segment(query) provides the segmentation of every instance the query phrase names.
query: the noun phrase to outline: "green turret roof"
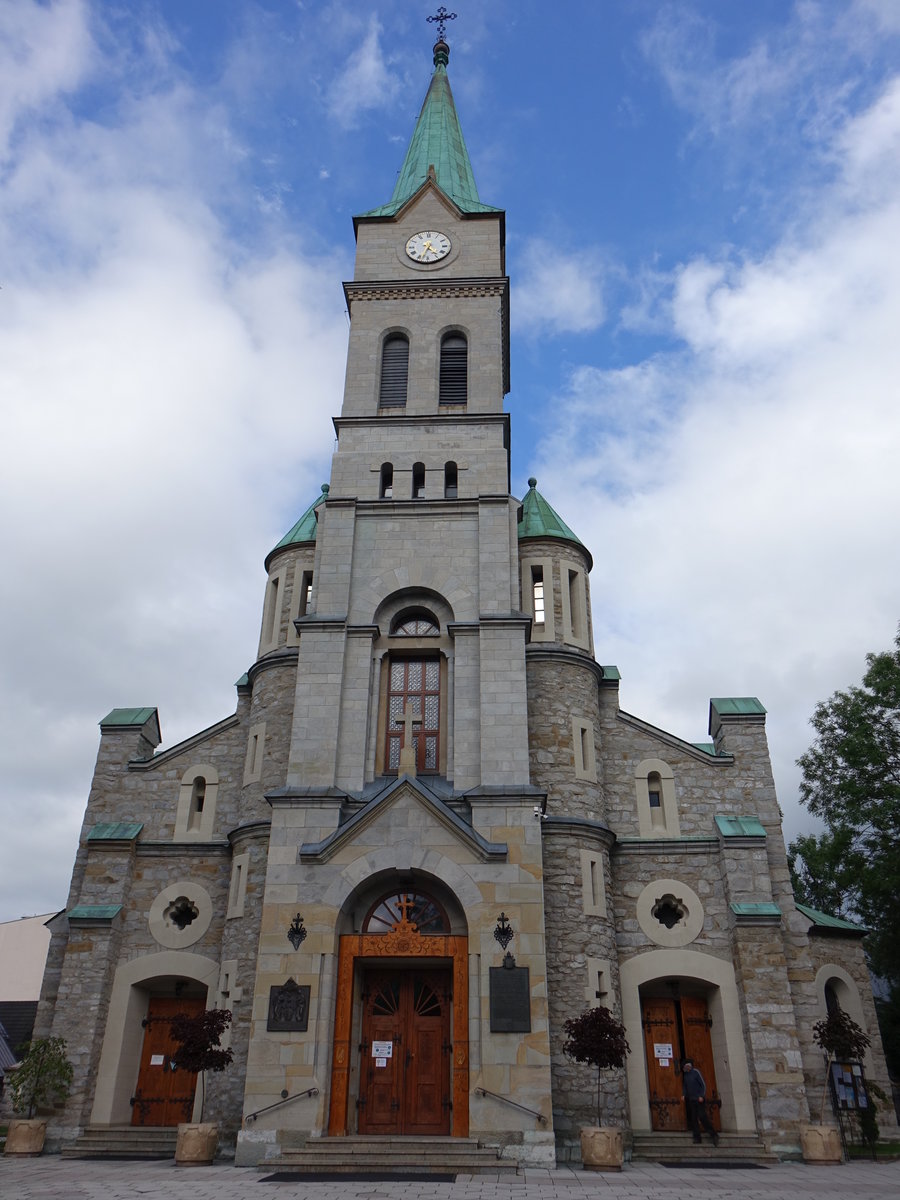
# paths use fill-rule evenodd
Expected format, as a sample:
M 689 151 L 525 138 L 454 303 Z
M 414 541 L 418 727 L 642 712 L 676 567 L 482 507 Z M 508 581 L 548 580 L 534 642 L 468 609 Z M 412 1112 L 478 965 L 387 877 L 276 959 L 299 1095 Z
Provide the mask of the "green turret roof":
M 551 506 L 536 489 L 537 480 L 533 477 L 528 479 L 529 489 L 522 503 L 521 518 L 518 524 L 518 539 L 523 539 L 544 537 L 564 539 L 575 543 L 584 550 L 590 563 L 591 556 L 575 533 L 568 527 Z
M 329 484 L 321 484 L 321 493 L 302 515 L 295 524 L 273 549 L 266 559 L 266 569 L 273 555 L 279 550 L 292 545 L 315 541 L 317 529 L 316 509 L 323 503 L 329 492 Z
M 434 72 L 391 199 L 388 203 L 362 214 L 363 217 L 393 217 L 411 197 L 415 195 L 431 176 L 439 188 L 463 213 L 486 213 L 503 211 L 480 202 L 468 153 L 455 107 L 446 68 L 449 56 L 449 46 L 441 39 L 434 46 Z

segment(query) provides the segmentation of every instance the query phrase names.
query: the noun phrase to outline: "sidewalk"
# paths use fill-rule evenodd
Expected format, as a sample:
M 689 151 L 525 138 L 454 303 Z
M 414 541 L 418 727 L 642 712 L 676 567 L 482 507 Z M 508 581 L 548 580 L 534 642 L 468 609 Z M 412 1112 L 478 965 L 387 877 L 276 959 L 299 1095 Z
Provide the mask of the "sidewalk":
M 263 1182 L 265 1174 L 224 1164 L 206 1168 L 178 1168 L 170 1161 L 156 1162 L 63 1160 L 55 1155 L 33 1159 L 0 1158 L 0 1198 L 6 1200 L 250 1200 L 353 1200 L 357 1197 L 396 1200 L 646 1200 L 842 1200 L 896 1200 L 900 1195 L 900 1163 L 856 1163 L 839 1167 L 810 1167 L 788 1163 L 767 1169 L 672 1169 L 649 1163 L 629 1166 L 620 1174 L 597 1174 L 564 1168 L 555 1171 L 529 1170 L 515 1177 L 459 1176 L 456 1183 L 400 1182 Z

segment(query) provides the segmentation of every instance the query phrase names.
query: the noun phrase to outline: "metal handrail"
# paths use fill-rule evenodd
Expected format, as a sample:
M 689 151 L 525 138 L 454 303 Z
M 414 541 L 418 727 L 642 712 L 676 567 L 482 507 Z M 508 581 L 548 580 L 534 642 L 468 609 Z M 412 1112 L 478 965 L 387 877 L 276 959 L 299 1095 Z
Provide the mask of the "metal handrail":
M 314 1086 L 300 1093 L 289 1095 L 283 1090 L 281 1100 L 246 1115 L 243 1120 L 244 1125 L 250 1122 L 254 1122 L 259 1115 L 265 1112 L 297 1099 L 309 1096 L 314 1096 L 319 1094 L 319 1089 Z
M 475 1095 L 490 1096 L 519 1109 L 535 1117 L 543 1124 L 547 1124 L 548 1118 L 543 1114 L 539 1112 L 512 1100 L 507 1097 L 488 1090 L 482 1087 L 474 1088 Z

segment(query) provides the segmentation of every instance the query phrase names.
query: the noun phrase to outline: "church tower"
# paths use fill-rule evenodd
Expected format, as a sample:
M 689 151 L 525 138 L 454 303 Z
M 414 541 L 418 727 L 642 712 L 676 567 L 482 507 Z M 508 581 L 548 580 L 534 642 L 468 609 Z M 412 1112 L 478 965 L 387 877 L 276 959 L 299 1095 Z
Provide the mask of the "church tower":
M 836 1002 L 873 1038 L 860 1073 L 888 1087 L 858 928 L 794 903 L 765 733 L 766 710 L 754 696 L 711 699 L 708 742 L 689 742 L 619 708 L 619 671 L 594 659 L 590 592 L 591 554 L 531 481 L 521 502 L 510 493 L 509 286 L 505 273 L 504 212 L 480 200 L 447 77 L 449 48 L 441 35 L 434 48 L 434 72 L 391 199 L 357 216 L 355 275 L 344 287 L 351 322 L 346 377 L 330 480 L 268 557 L 258 655 L 239 682 L 236 712 L 164 750 L 155 707 L 114 708 L 101 722 L 101 741 L 65 911 L 55 919 L 35 1033 L 66 1038 L 74 1068 L 73 1090 L 49 1137 L 72 1154 L 161 1152 L 180 1122 L 214 1120 L 239 1164 L 336 1165 L 393 1137 L 416 1162 L 435 1145 L 441 1168 L 496 1170 L 498 1156 L 527 1165 L 581 1160 L 580 1128 L 597 1122 L 596 1073 L 565 1056 L 565 1021 L 601 1004 L 622 1020 L 632 1050 L 623 1069 L 605 1072 L 600 1104 L 609 1144 L 654 1161 L 692 1153 L 680 1062 L 689 1057 L 705 1077 L 710 1115 L 732 1158 L 798 1157 L 811 1094 L 821 1091 L 821 1058 L 810 1028 Z M 233 1064 L 202 1083 L 178 1068 L 171 1019 L 228 1008 Z
M 540 823 L 542 796 L 530 783 L 526 649 L 531 623 L 520 602 L 519 503 L 510 493 L 509 420 L 502 403 L 509 388 L 509 332 L 504 213 L 480 200 L 447 76 L 449 47 L 442 37 L 434 47 L 434 72 L 391 200 L 356 217 L 355 277 L 344 286 L 351 322 L 345 388 L 329 485 L 268 561 L 268 597 L 257 677 L 276 676 L 282 658 L 295 679 L 285 778 L 265 791 L 272 818 L 244 1111 L 277 1102 L 281 1093 L 319 1087 L 319 1098 L 275 1117 L 308 1133 L 452 1135 L 515 1143 L 531 1162 L 553 1160 Z M 304 1039 L 283 1038 L 277 1055 L 285 1071 L 273 1073 L 269 1001 L 289 979 L 308 990 L 309 1022 Z M 284 931 L 299 912 L 307 935 L 297 952 L 286 945 Z M 250 1158 L 263 1117 L 239 1149 Z

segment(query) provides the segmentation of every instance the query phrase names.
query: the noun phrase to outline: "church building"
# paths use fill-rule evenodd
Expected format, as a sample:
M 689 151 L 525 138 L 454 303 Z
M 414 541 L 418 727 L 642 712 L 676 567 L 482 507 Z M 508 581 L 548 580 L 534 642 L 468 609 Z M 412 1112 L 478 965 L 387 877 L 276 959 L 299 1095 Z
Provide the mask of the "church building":
M 602 1003 L 624 1022 L 631 1053 L 603 1082 L 603 1123 L 621 1126 L 634 1156 L 652 1156 L 661 1139 L 687 1130 L 679 1064 L 688 1055 L 704 1073 L 717 1129 L 748 1155 L 798 1157 L 801 1127 L 816 1121 L 825 1068 L 810 1027 L 838 1002 L 872 1037 L 866 1074 L 888 1088 L 859 929 L 794 903 L 767 744 L 765 707 L 753 696 L 710 699 L 707 742 L 688 742 L 620 708 L 620 671 L 594 657 L 590 551 L 537 487 L 514 496 L 510 474 L 510 286 L 505 267 L 505 212 L 480 198 L 448 81 L 449 47 L 441 36 L 434 48 L 434 72 L 391 199 L 355 217 L 356 270 L 344 287 L 350 322 L 346 380 L 329 483 L 267 557 L 258 656 L 238 683 L 234 714 L 164 750 L 155 707 L 114 708 L 100 723 L 100 746 L 65 912 L 55 919 L 36 1032 L 65 1037 L 76 1076 L 69 1102 L 50 1124 L 50 1144 L 72 1152 L 102 1131 L 167 1130 L 186 1120 L 216 1120 L 239 1165 L 270 1161 L 324 1138 L 334 1147 L 385 1136 L 479 1144 L 526 1165 L 579 1161 L 579 1127 L 596 1123 L 596 1075 L 563 1054 L 564 1021 Z M 199 1082 L 172 1061 L 171 1015 L 229 1008 L 232 1066 Z

